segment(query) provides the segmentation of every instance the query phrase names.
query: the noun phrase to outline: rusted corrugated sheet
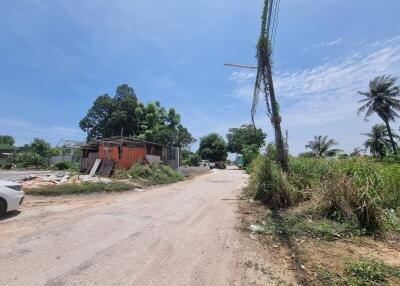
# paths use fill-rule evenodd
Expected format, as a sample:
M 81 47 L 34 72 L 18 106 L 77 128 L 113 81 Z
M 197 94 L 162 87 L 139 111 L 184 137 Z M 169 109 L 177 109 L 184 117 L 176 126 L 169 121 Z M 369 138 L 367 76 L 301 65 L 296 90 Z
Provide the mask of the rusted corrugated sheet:
M 99 159 L 106 160 L 112 160 L 117 162 L 119 159 L 119 155 L 118 146 L 114 146 L 107 144 L 100 144 L 99 149 Z
M 104 160 L 111 160 L 115 162 L 115 169 L 129 169 L 137 162 L 145 159 L 147 152 L 146 147 L 134 147 L 122 146 L 121 155 L 119 150 L 120 146 L 113 145 L 105 143 L 99 145 L 99 159 Z
M 129 169 L 137 162 L 141 160 L 144 160 L 146 155 L 146 148 L 133 147 L 129 147 L 123 146 L 122 149 L 122 154 L 121 158 L 117 161 L 116 168 L 119 169 Z

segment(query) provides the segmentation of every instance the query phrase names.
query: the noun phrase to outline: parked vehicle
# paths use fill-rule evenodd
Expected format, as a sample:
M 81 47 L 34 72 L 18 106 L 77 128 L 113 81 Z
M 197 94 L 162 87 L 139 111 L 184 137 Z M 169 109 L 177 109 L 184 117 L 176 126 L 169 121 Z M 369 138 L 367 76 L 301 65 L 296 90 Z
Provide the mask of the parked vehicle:
M 244 167 L 245 164 L 243 156 L 239 154 L 235 159 L 234 163 L 240 170 L 245 168 Z
M 1 181 L 0 179 L 0 217 L 4 215 L 7 212 L 18 209 L 22 203 L 24 198 L 24 193 L 21 189 L 21 185 L 15 182 L 9 181 Z

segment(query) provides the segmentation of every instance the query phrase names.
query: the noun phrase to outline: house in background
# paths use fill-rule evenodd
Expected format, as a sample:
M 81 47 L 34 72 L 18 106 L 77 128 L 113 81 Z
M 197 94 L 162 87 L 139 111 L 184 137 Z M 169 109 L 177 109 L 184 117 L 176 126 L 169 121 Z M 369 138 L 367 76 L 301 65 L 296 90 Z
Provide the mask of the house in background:
M 177 148 L 170 148 L 166 146 L 130 137 L 111 137 L 109 138 L 104 138 L 92 141 L 82 146 L 81 172 L 88 173 L 94 165 L 97 159 L 101 160 L 99 168 L 99 174 L 102 176 L 109 176 L 113 169 L 118 169 L 129 170 L 136 162 L 142 162 L 145 164 L 160 161 L 174 169 L 179 168 L 179 152 Z

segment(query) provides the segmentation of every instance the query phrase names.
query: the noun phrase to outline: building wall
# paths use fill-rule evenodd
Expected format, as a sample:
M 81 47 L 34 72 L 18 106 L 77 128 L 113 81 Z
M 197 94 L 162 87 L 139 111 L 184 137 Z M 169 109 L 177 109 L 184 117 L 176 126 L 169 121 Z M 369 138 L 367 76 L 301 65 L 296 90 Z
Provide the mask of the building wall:
M 147 151 L 145 147 L 137 147 L 115 146 L 106 143 L 104 144 L 100 144 L 99 149 L 99 159 L 106 160 L 111 160 L 115 161 L 115 169 L 124 169 L 129 170 L 137 161 L 144 160 L 146 155 Z

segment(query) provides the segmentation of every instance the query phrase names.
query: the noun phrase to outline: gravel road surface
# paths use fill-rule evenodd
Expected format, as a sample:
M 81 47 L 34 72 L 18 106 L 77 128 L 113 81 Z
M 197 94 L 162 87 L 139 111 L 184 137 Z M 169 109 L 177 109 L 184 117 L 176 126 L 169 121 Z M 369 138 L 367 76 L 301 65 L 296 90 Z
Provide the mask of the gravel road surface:
M 239 231 L 238 197 L 248 177 L 244 172 L 236 170 L 221 170 L 186 181 L 167 186 L 153 188 L 142 192 L 130 192 L 119 194 L 103 194 L 54 198 L 38 197 L 28 197 L 20 213 L 13 213 L 0 220 L 0 285 L 184 285 L 275 285 L 275 280 L 248 266 L 250 260 L 252 264 L 263 265 L 263 269 L 276 267 L 267 261 L 247 233 Z

